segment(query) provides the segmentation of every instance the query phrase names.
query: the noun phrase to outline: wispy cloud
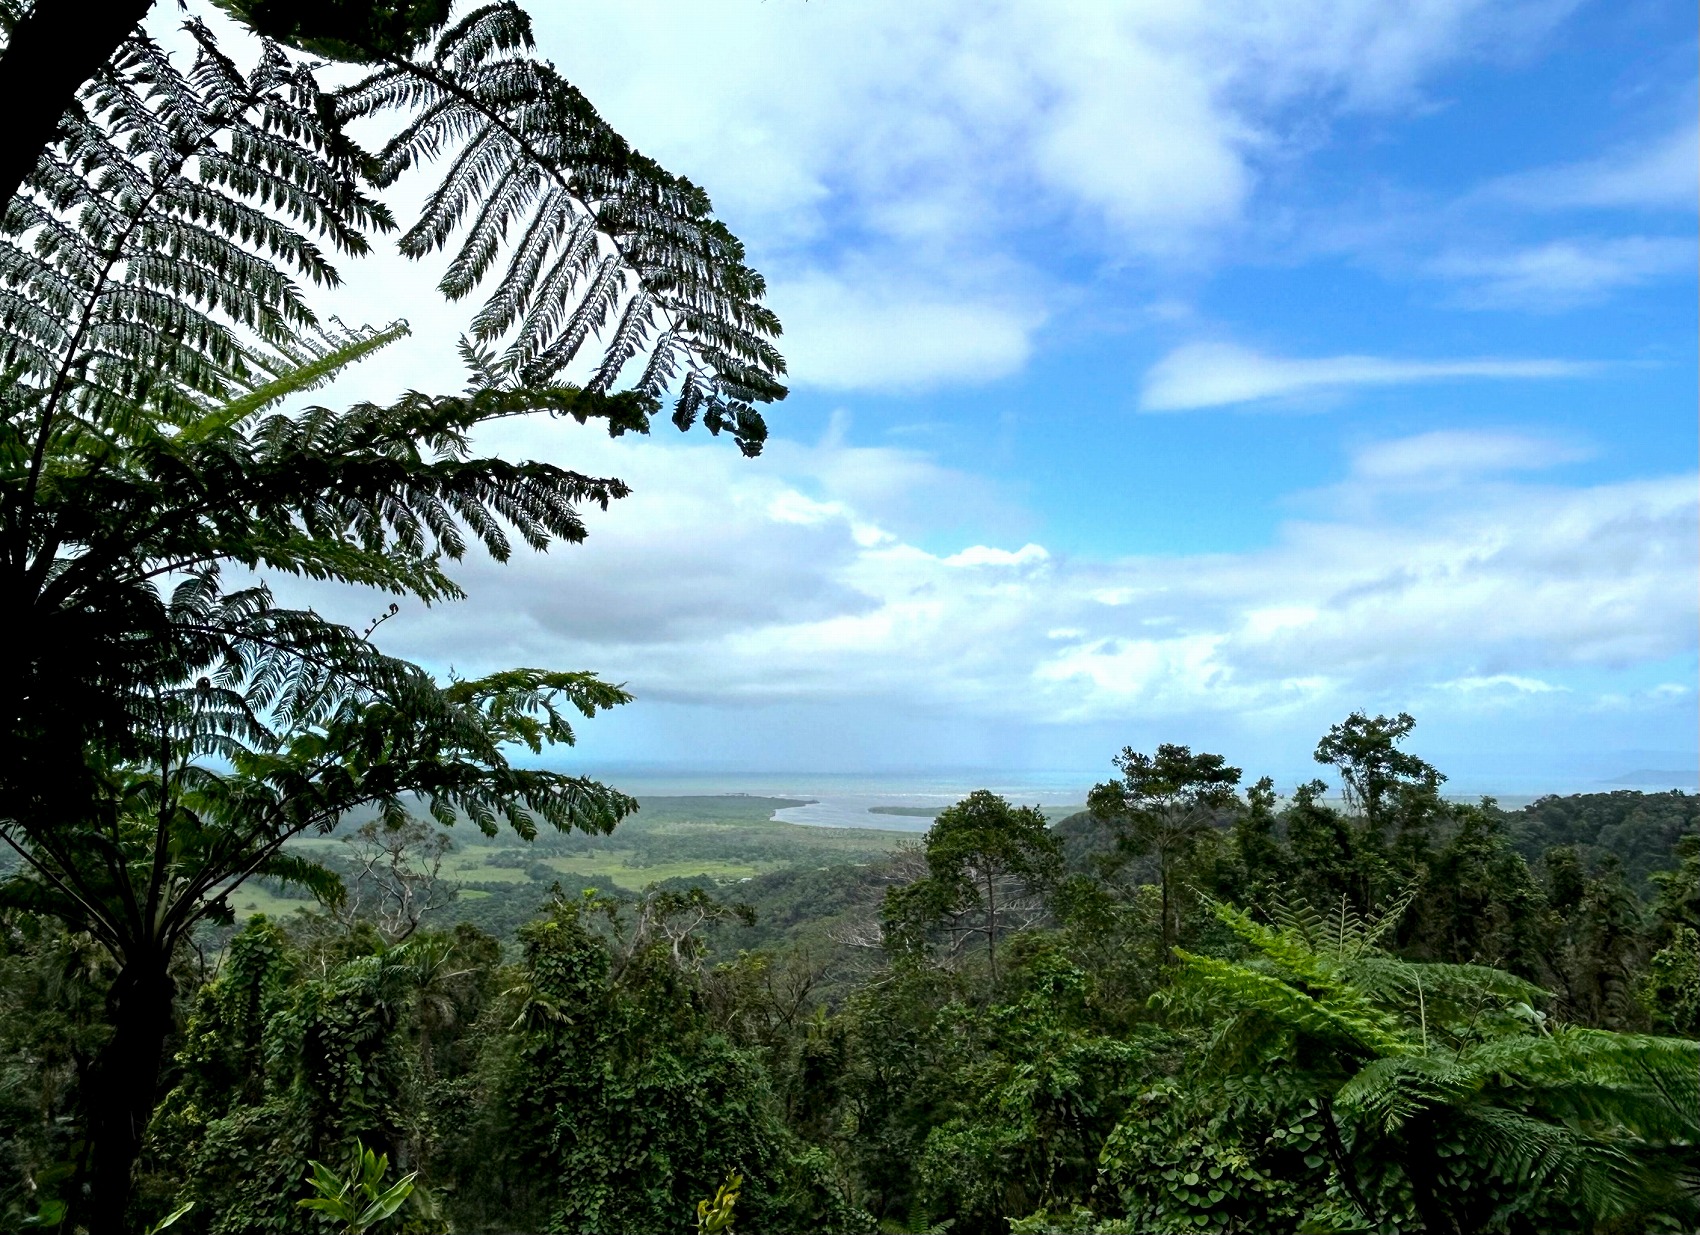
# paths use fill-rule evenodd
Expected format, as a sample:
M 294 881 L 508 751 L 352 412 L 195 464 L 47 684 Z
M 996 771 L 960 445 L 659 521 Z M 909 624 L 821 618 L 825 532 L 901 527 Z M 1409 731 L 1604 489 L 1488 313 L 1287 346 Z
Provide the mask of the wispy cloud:
M 1353 456 L 1352 471 L 1354 479 L 1376 483 L 1451 481 L 1510 472 L 1542 470 L 1589 457 L 1591 452 L 1575 444 L 1521 433 L 1449 430 L 1424 433 L 1375 443 L 1360 448 Z
M 1622 289 L 1693 272 L 1698 249 L 1692 237 L 1627 236 L 1601 239 L 1567 239 L 1502 253 L 1480 254 L 1456 253 L 1443 256 L 1431 266 L 1431 272 L 1463 285 L 1455 300 L 1463 307 L 1558 311 L 1594 301 Z
M 1700 126 L 1689 123 L 1647 142 L 1614 150 L 1603 157 L 1522 172 L 1494 180 L 1483 189 L 1480 196 L 1536 209 L 1615 208 L 1647 208 L 1692 211 L 1700 206 Z
M 539 9 L 539 36 L 609 119 L 669 165 L 712 186 L 717 204 L 771 276 L 798 385 L 886 389 L 981 381 L 1025 366 L 1036 329 L 1067 295 L 1053 257 L 1060 248 L 1099 262 L 1192 267 L 1243 223 L 1273 164 L 1294 158 L 1345 112 L 1410 107 L 1434 72 L 1451 63 L 1527 46 L 1569 10 L 1571 0 L 1438 0 L 1420 5 L 1367 5 L 1345 0 L 1266 6 L 1007 0 L 858 0 L 857 4 L 697 3 L 692 0 L 589 0 Z M 994 281 L 960 277 L 964 267 L 1002 267 Z M 703 71 L 702 65 L 761 65 L 761 71 Z
M 1551 379 L 1587 374 L 1595 365 L 1565 360 L 1488 358 L 1417 360 L 1355 355 L 1314 358 L 1282 358 L 1228 343 L 1194 343 L 1177 348 L 1149 369 L 1143 381 L 1139 409 L 1148 412 L 1171 412 L 1252 403 L 1342 391 L 1359 387 L 1470 379 Z
M 1046 317 L 1038 296 L 1020 300 L 989 277 L 977 287 L 932 283 L 907 283 L 879 270 L 863 268 L 853 273 L 816 273 L 776 283 L 770 300 L 786 324 L 788 363 L 803 383 L 827 389 L 911 390 L 949 383 L 976 384 L 1004 377 L 1023 368 L 1031 351 L 1032 335 Z
M 1486 692 L 1509 692 L 1515 695 L 1548 694 L 1565 691 L 1569 688 L 1552 684 L 1541 679 L 1509 674 L 1496 674 L 1485 676 L 1469 676 L 1438 684 L 1440 688 L 1474 695 Z

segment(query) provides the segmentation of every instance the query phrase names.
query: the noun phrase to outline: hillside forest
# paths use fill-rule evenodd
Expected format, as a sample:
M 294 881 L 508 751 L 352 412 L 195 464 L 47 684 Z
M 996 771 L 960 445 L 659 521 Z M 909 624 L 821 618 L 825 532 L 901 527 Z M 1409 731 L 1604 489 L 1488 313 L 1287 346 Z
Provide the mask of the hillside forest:
M 981 790 L 936 813 L 922 834 L 784 825 L 784 800 L 642 800 L 572 769 L 577 730 L 634 694 L 582 667 L 482 664 L 470 675 L 400 656 L 393 618 L 461 599 L 468 558 L 504 562 L 584 540 L 586 509 L 618 510 L 626 482 L 485 449 L 489 426 L 518 418 L 562 437 L 704 431 L 753 459 L 788 388 L 765 283 L 700 186 L 647 158 L 545 57 L 515 0 L 0 1 L 0 583 L 10 633 L 0 691 L 0 1227 L 75 1235 L 555 1233 L 566 1235 L 1146 1232 L 1683 1233 L 1700 1225 L 1700 831 L 1693 797 L 1629 792 L 1543 799 L 1516 811 L 1447 797 L 1443 773 L 1412 752 L 1413 718 L 1355 712 L 1319 736 L 1316 781 L 1282 786 L 1184 744 L 1103 753 L 1104 778 L 1073 811 L 1052 813 Z M 365 401 L 338 396 L 337 379 L 411 333 L 402 319 L 353 326 L 337 316 L 344 269 L 379 254 L 430 269 L 445 314 L 462 313 L 456 382 Z
M 939 813 L 925 834 L 809 828 L 769 820 L 785 799 L 654 799 L 609 835 L 548 834 L 528 844 L 415 820 L 390 829 L 374 817 L 298 843 L 340 878 L 340 895 L 317 898 L 273 877 L 237 903 L 243 918 L 203 929 L 175 961 L 176 1025 L 138 1168 L 135 1210 L 186 1231 L 320 1230 L 305 1182 L 315 1160 L 336 1165 L 356 1143 L 383 1154 L 413 1185 L 391 1231 L 689 1231 L 700 1203 L 735 1174 L 738 1232 L 1687 1231 L 1694 1225 L 1700 1037 L 1700 810 L 1692 796 L 1628 791 L 1540 800 L 1518 811 L 1444 799 L 1438 772 L 1398 748 L 1409 719 L 1351 717 L 1318 747 L 1344 794 L 1317 780 L 1283 796 L 1211 754 L 1124 751 L 1086 808 L 1052 817 L 981 790 Z M 114 968 L 95 940 L 42 916 L 10 911 L 1 968 L 7 1225 L 48 1225 L 73 1184 Z

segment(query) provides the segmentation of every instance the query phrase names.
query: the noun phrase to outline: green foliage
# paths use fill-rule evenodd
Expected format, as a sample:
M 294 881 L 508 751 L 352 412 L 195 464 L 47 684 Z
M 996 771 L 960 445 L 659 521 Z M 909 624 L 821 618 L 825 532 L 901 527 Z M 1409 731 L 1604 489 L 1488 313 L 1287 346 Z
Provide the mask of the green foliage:
M 1700 1043 L 1622 1028 L 1693 1034 L 1697 842 L 1681 841 L 1646 904 L 1613 868 L 1560 848 L 1531 871 L 1495 808 L 1391 800 L 1382 844 L 1366 820 L 1301 791 L 1283 808 L 1263 782 L 1199 833 L 1174 868 L 1171 962 L 1152 948 L 1165 916 L 1152 855 L 1106 865 L 1091 816 L 1056 829 L 986 793 L 945 812 L 926 849 L 807 848 L 800 868 L 730 886 L 700 879 L 552 897 L 505 956 L 501 941 L 433 917 L 401 933 L 357 905 L 195 938 L 223 954 L 207 969 L 176 964 L 185 1028 L 172 1039 L 171 1087 L 151 1125 L 134 1213 L 153 1219 L 192 1203 L 171 1228 L 199 1235 L 350 1228 L 395 1202 L 381 1229 L 424 1235 L 448 1229 L 631 1233 L 735 1226 L 742 1232 L 1138 1232 L 1449 1231 L 1496 1235 L 1679 1233 L 1700 1220 Z M 120 972 L 95 942 L 40 917 L 40 883 L 13 879 L 0 918 L 0 1156 L 3 1213 L 19 1229 L 73 1219 L 83 1103 L 108 1032 L 103 1011 Z M 542 876 L 504 885 L 522 908 L 594 845 L 710 853 L 709 836 L 765 837 L 743 804 L 719 800 L 654 805 L 634 839 L 547 831 L 523 850 L 473 833 L 473 870 Z M 438 687 L 510 740 L 548 742 L 597 688 L 572 676 L 522 672 Z M 994 901 L 1001 923 L 992 963 L 930 964 L 878 942 L 904 925 L 894 908 L 930 906 L 916 933 L 927 945 L 990 931 Z M 347 848 L 332 837 L 299 845 L 303 881 L 321 853 Z M 378 812 L 338 831 L 400 837 Z M 373 1148 L 348 1168 L 330 1167 L 353 1141 Z
M 190 19 L 187 68 L 119 13 L 102 12 L 81 46 L 49 50 L 80 67 L 55 88 L 78 93 L 17 193 L 0 207 L 0 566 L 19 649 L 0 683 L 9 728 L 0 753 L 0 837 L 19 860 L 3 895 L 92 936 L 117 964 L 106 1008 L 113 1031 L 81 1096 L 90 1128 L 67 1221 L 120 1228 L 174 1013 L 174 964 L 202 921 L 229 921 L 228 896 L 250 878 L 288 881 L 334 901 L 336 876 L 285 843 L 363 807 L 397 827 L 416 798 L 437 818 L 534 836 L 539 824 L 606 831 L 636 804 L 593 780 L 518 766 L 509 754 L 572 743 L 571 711 L 588 717 L 628 696 L 589 674 L 522 669 L 446 684 L 377 650 L 370 636 L 399 606 L 361 631 L 277 605 L 265 578 L 273 572 L 370 587 L 430 603 L 461 595 L 445 568 L 474 542 L 504 561 L 516 537 L 534 550 L 585 535 L 577 507 L 623 497 L 623 484 L 543 464 L 472 457 L 471 434 L 497 418 L 541 412 L 604 421 L 610 432 L 645 431 L 664 391 L 677 386 L 673 422 L 727 431 L 752 455 L 766 434 L 755 405 L 784 397 L 777 319 L 760 302 L 765 287 L 700 190 L 635 153 L 532 48 L 528 18 L 512 3 L 485 4 L 452 21 L 447 4 L 226 3 L 258 35 L 236 56 L 202 20 Z M 447 175 L 399 246 L 419 258 L 464 235 L 441 286 L 450 299 L 472 294 L 505 248 L 510 256 L 464 347 L 475 381 L 459 398 L 417 394 L 340 411 L 280 407 L 406 331 L 347 330 L 316 313 L 304 288 L 338 283 L 337 259 L 362 256 L 396 222 L 379 195 L 409 169 L 441 158 Z M 363 79 L 329 90 L 295 48 L 369 65 Z M 585 389 L 558 384 L 594 335 L 604 346 Z M 350 135 L 355 123 L 384 143 L 373 155 Z M 260 576 L 231 588 L 232 567 Z M 614 394 L 633 361 L 642 374 Z
M 520 1222 L 523 1215 L 542 1229 L 588 1233 L 665 1230 L 693 1212 L 701 1184 L 736 1169 L 752 1182 L 744 1194 L 757 1224 L 775 1202 L 770 1190 L 780 1181 L 783 1134 L 770 1113 L 769 1100 L 754 1060 L 718 1036 L 679 1000 L 679 976 L 658 943 L 633 956 L 617 975 L 610 945 L 590 928 L 594 903 L 560 902 L 548 917 L 522 930 L 524 957 L 520 974 L 506 995 L 513 1034 L 495 1068 L 489 1136 L 504 1147 L 504 1168 L 489 1181 L 503 1191 L 488 1202 Z
M 1340 776 L 1348 804 L 1361 811 L 1373 826 L 1380 827 L 1400 799 L 1431 797 L 1445 779 L 1432 765 L 1398 747 L 1415 727 L 1415 719 L 1403 712 L 1392 718 L 1354 712 L 1344 721 L 1332 727 L 1317 745 L 1314 757 L 1318 763 L 1335 767 Z
M 194 1208 L 194 1202 L 186 1202 L 145 1228 L 144 1235 L 156 1235 L 160 1232 L 176 1224 L 178 1220 L 186 1216 Z
M 308 1182 L 315 1195 L 296 1202 L 299 1206 L 314 1210 L 343 1225 L 343 1235 L 361 1235 L 389 1219 L 406 1201 L 413 1191 L 416 1173 L 410 1173 L 387 1185 L 388 1157 L 368 1149 L 357 1140 L 351 1151 L 351 1160 L 345 1171 L 339 1172 L 318 1161 L 311 1162 Z
M 42 634 L 15 685 L 34 709 L 1 768 L 0 834 L 23 861 L 12 894 L 94 936 L 119 963 L 122 997 L 109 1005 L 117 1028 L 98 1100 L 111 1102 L 94 1160 L 124 1174 L 155 1096 L 153 1078 L 171 1022 L 170 964 L 202 920 L 228 919 L 227 897 L 249 877 L 287 880 L 334 899 L 336 876 L 285 843 L 363 806 L 398 827 L 419 798 L 441 823 L 464 817 L 490 833 L 502 822 L 528 837 L 542 824 L 606 831 L 636 804 L 588 778 L 515 765 L 510 751 L 572 742 L 569 710 L 588 716 L 627 697 L 589 674 L 520 670 L 441 685 L 414 665 L 383 655 L 363 633 L 275 604 L 265 584 L 225 590 L 220 567 L 230 562 L 387 587 L 431 599 L 454 592 L 437 561 L 462 554 L 465 525 L 498 557 L 509 549 L 504 523 L 535 544 L 582 534 L 572 503 L 607 486 L 546 466 L 467 460 L 465 435 L 476 423 L 535 403 L 500 391 L 441 401 L 410 395 L 398 408 L 270 413 L 272 398 L 361 353 L 360 341 L 295 366 L 267 396 L 232 409 L 197 405 L 173 428 L 139 420 L 134 435 L 50 451 L 38 485 L 25 469 L 10 478 L 51 531 L 32 566 L 28 553 L 7 560 L 37 569 L 32 620 Z M 122 1181 L 109 1179 L 94 1194 L 118 1196 Z
M 1275 1234 L 1296 1229 L 1303 1217 L 1323 1198 L 1317 1172 L 1325 1160 L 1322 1108 L 1315 1098 L 1270 1102 L 1229 1094 L 1218 1102 L 1194 1089 L 1167 1080 L 1143 1094 L 1107 1140 L 1101 1156 L 1106 1183 L 1113 1189 L 1130 1231 L 1163 1235 L 1204 1230 Z
M 1576 1229 L 1579 1224 L 1693 1217 L 1694 1200 L 1671 1170 L 1700 1137 L 1700 1043 L 1550 1027 L 1531 1005 L 1540 992 L 1510 975 L 1471 966 L 1410 963 L 1374 948 L 1379 925 L 1347 919 L 1322 941 L 1298 925 L 1262 926 L 1238 910 L 1221 905 L 1216 912 L 1252 950 L 1252 960 L 1234 961 L 1190 955 L 1166 1006 L 1212 1024 L 1211 1074 L 1282 1086 L 1324 1106 L 1332 1185 L 1349 1195 L 1358 1222 L 1378 1225 L 1407 1210 L 1428 1229 L 1509 1230 L 1528 1220 L 1545 1230 Z
M 1671 931 L 1671 941 L 1649 959 L 1638 989 L 1639 996 L 1651 1018 L 1660 1028 L 1692 1036 L 1700 1036 L 1700 932 L 1686 925 L 1675 925 Z
M 1540 975 L 1544 906 L 1539 887 L 1526 864 L 1512 848 L 1497 812 L 1478 806 L 1456 806 L 1449 811 L 1452 833 L 1415 873 L 1420 880 L 1422 911 L 1407 922 L 1399 938 L 1405 952 L 1414 958 L 1489 965 L 1532 978 Z
M 1605 858 L 1594 871 L 1587 870 L 1575 848 L 1559 847 L 1547 852 L 1542 863 L 1546 909 L 1537 941 L 1543 978 L 1557 996 L 1556 1009 L 1566 1017 L 1587 1024 L 1619 1028 L 1637 1027 L 1643 1010 L 1635 996 L 1635 973 L 1640 966 L 1646 943 L 1642 906 L 1623 878 L 1621 868 L 1613 858 Z
M 1051 835 L 1045 815 L 1036 807 L 1015 807 L 990 791 L 980 790 L 938 814 L 923 843 L 927 877 L 889 891 L 881 911 L 889 945 L 914 952 L 924 947 L 930 931 L 943 929 L 953 955 L 976 935 L 985 938 L 989 971 L 996 983 L 998 934 L 1032 924 L 1045 914 L 1043 897 L 1061 874 L 1060 843 Z
M 1609 856 L 1618 859 L 1627 881 L 1638 894 L 1646 893 L 1652 874 L 1669 866 L 1672 852 L 1685 836 L 1700 832 L 1700 796 L 1681 792 L 1645 793 L 1628 789 L 1604 793 L 1544 797 L 1505 817 L 1508 836 L 1519 853 L 1532 864 L 1555 846 L 1574 847 L 1585 866 L 1594 867 Z
M 318 55 L 357 62 L 411 55 L 447 22 L 451 5 L 445 0 L 404 0 L 400 3 L 375 3 L 369 0 L 218 0 L 220 6 L 261 34 Z
M 75 1166 L 86 1149 L 86 1128 L 80 1119 L 84 1094 L 95 1060 L 111 1035 L 104 1012 L 115 972 L 109 958 L 89 937 L 69 932 L 52 920 L 15 908 L 0 909 L 0 1228 L 56 1227 L 62 1222 L 75 1191 Z
M 725 1182 L 721 1184 L 712 1198 L 706 1198 L 698 1202 L 696 1230 L 704 1235 L 717 1235 L 722 1232 L 730 1235 L 734 1207 L 744 1179 L 735 1170 L 728 1174 Z
M 279 928 L 261 919 L 233 942 L 231 967 L 204 990 L 190 1019 L 179 1061 L 182 1078 L 163 1103 L 156 1121 L 158 1146 L 205 1204 L 207 1230 L 218 1233 L 263 1230 L 306 1232 L 314 1225 L 290 1203 L 313 1163 L 357 1140 L 397 1146 L 406 1143 L 407 1109 L 419 1077 L 419 1058 L 407 1047 L 417 1010 L 419 940 L 384 954 L 361 953 L 356 945 L 340 964 L 323 957 L 321 976 L 312 976 Z M 357 1204 L 364 1168 L 350 1172 L 346 1203 Z
M 1066 1210 L 1051 1210 L 1041 1211 L 1023 1218 L 1011 1219 L 1009 1225 L 1010 1235 L 1138 1235 L 1130 1219 L 1101 1219 L 1085 1206 L 1075 1205 Z M 937 1230 L 948 1229 L 942 1225 Z
M 1650 877 L 1658 892 L 1651 908 L 1654 921 L 1654 941 L 1660 947 L 1649 959 L 1637 988 L 1638 998 L 1657 1027 L 1691 1036 L 1700 1036 L 1700 833 L 1683 836 L 1676 845 L 1677 869 L 1655 873 Z
M 1123 778 L 1095 786 L 1088 796 L 1089 811 L 1112 826 L 1117 856 L 1121 861 L 1151 853 L 1155 858 L 1162 900 L 1161 939 L 1165 961 L 1178 936 L 1176 895 L 1179 872 L 1218 817 L 1239 803 L 1236 790 L 1242 771 L 1227 765 L 1223 756 L 1205 753 L 1194 755 L 1188 747 L 1164 743 L 1150 756 L 1126 747 L 1114 761 Z
M 401 252 L 417 258 L 459 242 L 439 287 L 453 301 L 472 295 L 507 250 L 507 259 L 462 348 L 482 382 L 534 386 L 554 383 L 594 334 L 607 342 L 587 389 L 610 390 L 630 362 L 645 356 L 634 390 L 651 401 L 683 374 L 671 419 L 683 430 L 700 417 L 712 432 L 730 431 L 747 454 L 758 453 L 767 430 L 754 404 L 783 397 L 784 362 L 770 340 L 780 332 L 777 318 L 760 303 L 765 282 L 745 264 L 742 245 L 712 214 L 706 193 L 634 151 L 547 62 L 533 57 L 530 19 L 513 3 L 491 3 L 467 11 L 412 57 L 394 56 L 338 96 L 339 115 L 353 121 L 401 111 L 406 121 L 378 154 L 373 166 L 377 184 L 388 185 L 413 168 L 442 157 L 448 165 L 417 220 L 401 237 Z
M 1095 1182 L 1098 1153 L 1127 1102 L 1131 1083 L 1149 1054 L 1140 1044 L 1104 1034 L 1091 1023 L 1089 975 L 1050 949 L 1035 949 L 1022 956 L 1016 975 L 1024 988 L 1014 1000 L 979 1011 L 953 1005 L 942 1029 L 962 1039 L 965 1050 L 947 1082 L 936 1125 L 928 1131 L 918 1166 L 922 1197 L 931 1213 L 948 1213 L 975 1224 L 991 1225 L 1000 1217 L 1089 1197 Z

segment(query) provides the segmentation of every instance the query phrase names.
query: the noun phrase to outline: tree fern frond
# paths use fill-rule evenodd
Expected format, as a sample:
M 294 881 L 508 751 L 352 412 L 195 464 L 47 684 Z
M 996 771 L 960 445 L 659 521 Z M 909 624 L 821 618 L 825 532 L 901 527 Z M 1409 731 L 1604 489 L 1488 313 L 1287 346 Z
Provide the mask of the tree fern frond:
M 703 190 L 634 152 L 548 62 L 533 58 L 529 20 L 513 3 L 492 3 L 470 11 L 439 33 L 434 46 L 407 60 L 393 59 L 338 95 L 341 114 L 348 119 L 400 112 L 407 117 L 378 156 L 379 179 L 386 183 L 428 162 L 443 161 L 443 170 L 419 217 L 401 237 L 401 251 L 416 258 L 454 246 L 440 286 L 450 298 L 464 298 L 491 281 L 471 337 L 496 349 L 507 381 L 537 386 L 555 382 L 593 336 L 602 342 L 591 385 L 610 390 L 627 363 L 650 349 L 636 389 L 656 397 L 677 374 L 684 373 L 673 420 L 683 428 L 701 418 L 712 431 L 733 434 L 747 454 L 759 452 L 766 429 L 756 405 L 783 397 L 784 362 L 774 344 L 780 322 L 760 301 L 766 290 L 735 237 L 714 218 Z
M 296 280 L 333 284 L 338 276 L 314 236 L 347 253 L 364 252 L 366 231 L 391 226 L 388 211 L 359 188 L 360 154 L 336 128 L 327 96 L 274 46 L 262 42 L 255 67 L 243 73 L 221 52 L 205 26 L 190 24 L 196 59 L 185 73 L 147 35 L 137 32 L 83 92 L 82 107 L 68 116 L 59 148 L 45 157 L 0 221 L 0 283 L 26 295 L 0 301 L 0 361 L 44 394 L 32 433 L 41 440 L 91 431 L 102 421 L 137 417 L 144 403 L 172 406 L 245 388 L 255 343 L 282 344 L 316 319 Z

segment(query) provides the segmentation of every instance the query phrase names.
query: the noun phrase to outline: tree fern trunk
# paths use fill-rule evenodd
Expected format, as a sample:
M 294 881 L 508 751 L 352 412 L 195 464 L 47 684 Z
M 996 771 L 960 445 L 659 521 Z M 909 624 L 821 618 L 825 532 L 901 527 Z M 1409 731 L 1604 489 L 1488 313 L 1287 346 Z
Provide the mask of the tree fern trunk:
M 112 987 L 108 1012 L 114 1031 L 97 1061 L 88 1099 L 90 1163 L 82 1214 L 78 1215 L 92 1235 L 127 1235 L 125 1219 L 132 1190 L 134 1169 L 154 1107 L 165 1043 L 171 1027 L 174 986 L 163 955 L 127 963 Z
M 72 106 L 79 88 L 98 71 L 151 8 L 152 0 L 94 0 L 75 4 L 69 0 L 36 0 L 27 16 L 18 25 L 0 60 L 0 115 L 6 118 L 0 129 L 0 208 L 15 195 L 46 147 L 55 139 L 61 117 Z
M 1430 1114 L 1413 1121 L 1409 1126 L 1408 1143 L 1411 1149 L 1405 1165 L 1406 1174 L 1412 1186 L 1413 1202 L 1427 1235 L 1463 1235 L 1466 1228 L 1462 1227 L 1441 1199 L 1440 1163 L 1434 1147 L 1439 1129 L 1435 1118 Z

